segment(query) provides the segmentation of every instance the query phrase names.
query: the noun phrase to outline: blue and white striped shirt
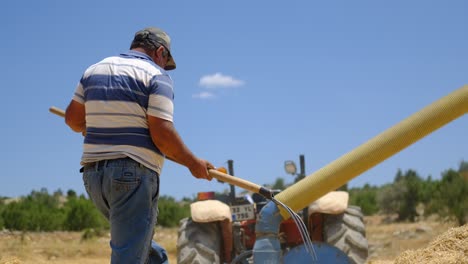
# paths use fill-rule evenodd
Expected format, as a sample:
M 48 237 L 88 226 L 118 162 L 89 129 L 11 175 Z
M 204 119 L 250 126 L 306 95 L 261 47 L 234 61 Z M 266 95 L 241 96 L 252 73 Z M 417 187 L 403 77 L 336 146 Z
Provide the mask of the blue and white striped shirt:
M 170 76 L 160 67 L 153 62 L 150 57 L 143 53 L 135 51 L 130 51 L 121 55 L 107 58 L 89 67 L 83 75 L 72 99 L 85 105 L 86 113 L 86 135 L 84 140 L 83 153 L 81 163 L 84 164 L 106 159 L 129 157 L 160 174 L 164 161 L 164 156 L 152 141 L 148 126 L 147 115 L 153 116 L 173 122 L 173 82 Z

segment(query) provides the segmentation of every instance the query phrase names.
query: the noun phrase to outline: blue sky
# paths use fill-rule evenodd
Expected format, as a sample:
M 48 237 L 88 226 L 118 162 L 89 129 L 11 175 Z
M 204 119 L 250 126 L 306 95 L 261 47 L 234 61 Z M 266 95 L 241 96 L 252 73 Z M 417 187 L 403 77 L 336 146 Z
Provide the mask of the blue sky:
M 272 183 L 280 176 L 290 183 L 294 179 L 283 171 L 284 160 L 299 161 L 299 154 L 305 154 L 307 175 L 314 172 L 432 102 L 468 83 L 468 1 L 458 1 L 176 1 L 5 1 L 0 11 L 2 39 L 0 46 L 4 53 L 0 69 L 5 96 L 0 108 L 5 120 L 2 131 L 1 175 L 0 196 L 19 196 L 44 187 L 51 191 L 72 189 L 83 194 L 79 162 L 81 151 L 82 137 L 69 129 L 62 119 L 48 112 L 49 106 L 66 107 L 83 72 L 88 66 L 106 57 L 127 51 L 134 33 L 145 26 L 156 26 L 165 29 L 172 38 L 172 51 L 178 67 L 171 74 L 175 83 L 175 125 L 188 146 L 198 155 L 209 160 L 216 166 L 227 166 L 227 159 L 233 159 L 236 176 L 259 184 Z M 352 180 L 349 186 L 376 185 L 392 182 L 397 170 L 414 169 L 423 177 L 439 178 L 444 169 L 457 168 L 460 162 L 468 159 L 466 139 L 468 132 L 468 119 L 465 115 Z M 161 194 L 179 198 L 192 197 L 199 191 L 221 191 L 229 187 L 225 184 L 195 180 L 185 168 L 168 161 L 163 169 Z

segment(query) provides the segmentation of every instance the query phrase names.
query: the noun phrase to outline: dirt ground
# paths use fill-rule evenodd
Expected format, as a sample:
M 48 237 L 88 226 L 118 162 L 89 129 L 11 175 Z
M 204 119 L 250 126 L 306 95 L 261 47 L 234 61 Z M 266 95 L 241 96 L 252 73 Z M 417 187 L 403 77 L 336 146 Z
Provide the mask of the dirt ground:
M 109 263 L 109 257 L 110 253 L 108 236 L 101 237 L 85 241 L 81 240 L 82 234 L 77 232 L 59 232 L 45 233 L 0 231 L 0 264 L 20 264 L 33 263 L 37 264 L 48 263 L 81 264 L 94 264 Z M 429 220 L 413 223 L 394 223 L 386 217 L 380 216 L 365 217 L 366 227 L 366 234 L 368 239 L 370 255 L 368 260 L 368 264 L 391 264 L 403 252 L 410 249 L 414 250 L 427 246 L 433 239 L 456 225 L 452 223 L 441 223 Z M 169 253 L 170 263 L 176 263 L 176 250 L 177 228 L 165 229 L 157 227 L 155 238 Z
M 394 263 L 394 260 L 402 253 L 407 250 L 414 250 L 426 247 L 432 241 L 451 228 L 456 226 L 455 223 L 443 223 L 432 220 L 427 220 L 414 223 L 397 223 L 393 222 L 391 217 L 377 216 L 365 217 L 366 233 L 369 245 L 369 253 L 368 264 L 387 264 Z

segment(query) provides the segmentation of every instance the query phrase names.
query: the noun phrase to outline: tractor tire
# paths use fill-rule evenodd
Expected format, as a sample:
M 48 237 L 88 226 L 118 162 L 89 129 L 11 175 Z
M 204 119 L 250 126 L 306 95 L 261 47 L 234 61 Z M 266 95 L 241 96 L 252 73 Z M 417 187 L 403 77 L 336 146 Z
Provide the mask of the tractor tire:
M 365 235 L 365 226 L 363 220 L 363 215 L 359 206 L 349 206 L 344 213 L 335 215 L 325 215 L 324 230 L 324 236 L 325 242 L 336 247 L 345 253 L 350 259 L 353 264 L 362 264 L 366 262 L 368 255 L 368 242 Z
M 222 244 L 221 231 L 218 222 L 206 223 L 199 223 L 193 222 L 191 218 L 185 218 L 180 221 L 180 226 L 178 231 L 177 250 L 177 263 L 182 264 L 190 264 L 221 263 L 221 248 Z

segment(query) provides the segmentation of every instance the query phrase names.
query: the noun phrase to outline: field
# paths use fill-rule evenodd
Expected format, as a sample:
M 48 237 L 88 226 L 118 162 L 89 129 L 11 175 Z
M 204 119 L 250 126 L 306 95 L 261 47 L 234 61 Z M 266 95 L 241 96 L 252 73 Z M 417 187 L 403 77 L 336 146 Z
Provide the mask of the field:
M 0 235 L 0 264 L 6 264 L 33 263 L 37 264 L 46 263 L 83 264 L 92 264 L 109 263 L 109 237 L 105 236 L 83 241 L 81 239 L 82 233 L 75 232 L 29 233 L 2 231 Z M 365 217 L 367 238 L 369 242 L 370 253 L 369 264 L 391 264 L 404 250 L 423 248 L 439 235 L 454 227 L 454 223 L 441 223 L 429 220 L 415 223 L 394 223 L 386 217 L 378 216 Z M 171 263 L 176 263 L 176 250 L 177 228 L 166 229 L 157 227 L 155 238 L 169 253 Z

